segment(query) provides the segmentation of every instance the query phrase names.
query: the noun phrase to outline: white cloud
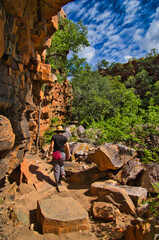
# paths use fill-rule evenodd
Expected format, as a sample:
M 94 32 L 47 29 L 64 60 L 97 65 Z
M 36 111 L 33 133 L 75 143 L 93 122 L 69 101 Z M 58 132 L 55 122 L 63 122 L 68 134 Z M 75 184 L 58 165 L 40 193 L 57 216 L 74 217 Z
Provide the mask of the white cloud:
M 128 55 L 123 58 L 127 61 L 130 59 L 133 59 L 131 58 L 133 57 Z
M 144 37 L 141 41 L 141 45 L 145 50 L 149 51 L 154 48 L 159 49 L 159 6 L 156 10 L 155 18 L 154 19 L 150 25 Z
M 95 54 L 96 52 L 94 47 L 85 47 L 87 48 L 83 48 L 79 54 L 78 53 L 79 58 L 86 58 L 89 64 L 90 63 L 91 64 L 93 59 L 95 56 Z
M 108 1 L 102 0 L 92 0 L 91 3 L 87 0 L 77 0 L 74 2 L 72 2 L 65 6 L 64 10 L 66 11 L 66 14 L 77 21 L 81 18 L 84 24 L 88 29 L 88 38 L 92 47 L 86 48 L 78 55 L 88 59 L 89 63 L 93 64 L 98 61 L 101 61 L 101 59 L 106 59 L 110 62 L 115 61 L 120 61 L 125 62 L 132 57 L 142 57 L 145 53 L 153 48 L 159 49 L 159 6 L 156 10 L 156 13 L 154 13 L 154 7 L 152 6 L 152 2 L 157 3 L 157 0 L 151 0 L 146 3 L 140 0 L 124 0 L 120 1 L 121 4 L 118 11 L 113 4 Z
M 133 38 L 136 42 L 140 42 L 142 40 L 143 36 L 143 34 L 144 30 L 142 29 L 137 29 L 134 34 Z
M 83 21 L 87 19 L 88 21 L 90 19 L 91 21 L 94 17 L 95 19 L 95 17 L 99 12 L 98 8 L 99 4 L 100 3 L 97 3 L 93 5 L 94 6 L 88 9 L 84 9 L 86 10 L 85 13 L 86 14 L 83 14 L 81 18 L 82 20 Z
M 111 14 L 111 12 L 106 10 L 107 11 L 103 11 L 105 12 L 99 14 L 96 18 L 96 20 L 95 18 L 96 22 L 98 22 L 104 20 L 104 21 L 108 18 L 110 18 Z
M 79 8 L 81 11 L 83 4 L 87 1 L 85 0 L 81 0 L 81 1 L 77 3 L 78 2 L 71 2 L 63 7 L 64 10 L 67 15 L 70 11 L 72 13 L 75 12 L 77 14 L 79 12 Z
M 137 11 L 141 9 L 140 2 L 139 0 L 125 0 L 123 3 L 125 7 L 126 15 L 124 20 L 124 24 L 127 24 L 132 22 L 132 20 L 133 22 L 136 15 Z

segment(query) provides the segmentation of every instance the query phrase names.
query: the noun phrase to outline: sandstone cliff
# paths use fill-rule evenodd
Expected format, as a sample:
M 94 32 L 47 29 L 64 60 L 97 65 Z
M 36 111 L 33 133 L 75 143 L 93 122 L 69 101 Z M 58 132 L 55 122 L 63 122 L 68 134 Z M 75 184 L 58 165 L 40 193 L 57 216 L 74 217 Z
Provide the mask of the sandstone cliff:
M 51 72 L 51 67 L 44 63 L 45 57 L 45 52 L 51 42 L 51 36 L 56 31 L 58 22 L 58 15 L 65 14 L 61 9 L 62 6 L 71 1 L 72 0 L 48 0 L 44 1 L 38 0 L 1 0 L 0 3 L 0 86 L 0 125 L 2 130 L 0 134 L 0 144 L 5 141 L 10 141 L 4 131 L 6 127 L 10 130 L 15 137 L 13 144 L 6 144 L 6 148 L 0 147 L 0 169 L 1 167 L 0 179 L 3 178 L 5 173 L 7 172 L 11 173 L 23 160 L 24 153 L 30 148 L 32 143 L 36 136 L 38 116 L 41 89 L 42 83 L 47 83 L 46 93 L 43 100 L 41 125 L 42 133 L 49 124 L 50 119 L 57 115 L 60 119 L 65 116 L 69 107 L 69 100 L 71 97 L 71 91 L 69 83 L 67 80 L 61 85 L 57 83 L 56 78 Z

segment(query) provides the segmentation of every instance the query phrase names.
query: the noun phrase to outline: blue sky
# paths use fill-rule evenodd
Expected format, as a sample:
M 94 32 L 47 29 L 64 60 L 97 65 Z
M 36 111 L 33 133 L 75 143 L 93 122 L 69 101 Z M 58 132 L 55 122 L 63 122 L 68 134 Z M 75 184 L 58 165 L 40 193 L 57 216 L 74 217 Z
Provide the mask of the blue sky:
M 75 22 L 82 20 L 83 24 L 88 28 L 88 38 L 90 43 L 90 47 L 83 49 L 78 56 L 86 58 L 88 62 L 94 66 L 103 59 L 107 60 L 109 62 L 127 62 L 129 58 L 134 57 L 139 58 L 145 56 L 153 48 L 159 49 L 159 0 L 76 0 L 63 7 L 68 19 L 69 19 Z

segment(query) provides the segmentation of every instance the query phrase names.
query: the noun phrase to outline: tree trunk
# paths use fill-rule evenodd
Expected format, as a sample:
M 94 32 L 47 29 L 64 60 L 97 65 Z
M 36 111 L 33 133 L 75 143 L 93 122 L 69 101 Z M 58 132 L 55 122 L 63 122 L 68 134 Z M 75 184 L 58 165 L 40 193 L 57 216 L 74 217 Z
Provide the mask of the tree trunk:
M 36 149 L 35 153 L 37 154 L 38 153 L 39 145 L 39 139 L 40 125 L 40 121 L 41 111 L 42 101 L 40 101 L 39 105 L 39 109 L 38 122 L 37 134 L 36 139 Z

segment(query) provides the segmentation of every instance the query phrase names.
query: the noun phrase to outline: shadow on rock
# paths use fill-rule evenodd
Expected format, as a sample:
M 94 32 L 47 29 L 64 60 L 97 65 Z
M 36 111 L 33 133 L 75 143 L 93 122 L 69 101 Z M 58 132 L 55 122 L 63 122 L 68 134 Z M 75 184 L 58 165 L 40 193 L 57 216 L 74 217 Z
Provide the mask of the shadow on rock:
M 56 186 L 55 182 L 48 176 L 44 175 L 42 172 L 37 170 L 38 168 L 40 168 L 35 165 L 30 165 L 29 167 L 29 171 L 33 174 L 35 174 L 38 180 L 42 182 L 43 180 L 50 184 L 50 185 L 55 186 Z

